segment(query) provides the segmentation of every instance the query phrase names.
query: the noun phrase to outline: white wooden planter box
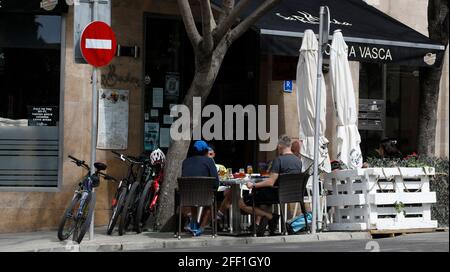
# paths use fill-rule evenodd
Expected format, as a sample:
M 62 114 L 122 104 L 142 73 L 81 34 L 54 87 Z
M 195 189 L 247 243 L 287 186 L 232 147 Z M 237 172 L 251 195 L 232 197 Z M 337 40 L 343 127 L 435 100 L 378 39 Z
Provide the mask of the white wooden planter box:
M 328 230 L 397 230 L 428 228 L 437 228 L 437 221 L 431 219 L 431 204 L 436 202 L 436 192 L 430 192 L 430 176 L 434 176 L 435 172 L 434 168 L 424 168 L 372 168 L 352 170 L 340 170 L 327 174 L 324 181 L 324 186 L 328 193 L 326 200 L 329 211 L 330 224 L 328 226 Z M 403 203 L 404 207 L 398 213 L 399 203 Z

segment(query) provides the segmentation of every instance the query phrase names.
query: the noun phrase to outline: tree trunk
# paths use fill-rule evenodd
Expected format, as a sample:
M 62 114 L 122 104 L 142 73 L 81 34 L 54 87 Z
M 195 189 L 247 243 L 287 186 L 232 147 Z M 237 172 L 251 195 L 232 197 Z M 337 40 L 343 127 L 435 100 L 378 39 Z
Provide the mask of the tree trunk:
M 164 181 L 162 184 L 156 221 L 158 229 L 163 232 L 169 232 L 175 230 L 174 205 L 174 191 L 177 187 L 177 177 L 181 177 L 181 168 L 183 160 L 185 159 L 190 145 L 190 141 L 173 141 L 169 148 L 166 158 Z M 191 129 L 192 127 L 192 107 L 193 97 L 201 97 L 203 106 L 210 93 L 220 68 L 228 47 L 224 41 L 216 49 L 213 54 L 202 56 L 196 61 L 196 71 L 190 87 L 184 99 L 183 104 L 189 107 L 191 114 Z
M 427 67 L 420 70 L 420 101 L 419 116 L 418 139 L 418 154 L 426 156 L 435 156 L 435 145 L 437 117 L 437 110 L 439 97 L 440 83 L 442 72 L 442 66 L 438 68 L 429 68 Z
M 437 114 L 440 86 L 440 82 L 442 74 L 442 70 L 444 61 L 443 60 L 439 67 L 425 67 L 420 70 L 420 98 L 418 144 L 418 154 L 426 156 L 435 156 L 435 142 L 436 134 Z M 445 0 L 428 0 L 428 23 L 429 37 L 433 40 L 438 42 L 444 45 L 448 45 L 449 32 L 448 25 L 448 2 Z

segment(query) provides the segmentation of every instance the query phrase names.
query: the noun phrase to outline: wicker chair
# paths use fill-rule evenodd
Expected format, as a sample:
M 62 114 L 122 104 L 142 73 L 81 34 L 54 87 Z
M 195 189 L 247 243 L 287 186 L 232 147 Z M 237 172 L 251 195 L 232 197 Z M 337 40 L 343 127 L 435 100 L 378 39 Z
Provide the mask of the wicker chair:
M 276 184 L 278 185 L 272 188 L 278 188 L 278 202 L 271 201 L 267 202 L 257 202 L 253 196 L 253 223 L 255 221 L 256 217 L 254 208 L 258 205 L 264 204 L 269 205 L 280 204 L 280 210 L 281 216 L 282 232 L 287 236 L 286 223 L 286 216 L 288 216 L 284 214 L 284 204 L 290 203 L 299 202 L 306 222 L 307 216 L 304 201 L 304 197 L 306 190 L 306 186 L 309 176 L 309 175 L 303 173 L 299 174 L 288 174 L 280 175 L 277 180 Z M 253 235 L 256 236 L 256 227 L 255 222 L 253 225 Z M 257 192 L 255 191 L 251 193 L 254 197 Z M 306 223 L 306 230 L 308 230 L 308 227 Z M 251 189 L 254 190 L 261 190 L 259 189 Z
M 178 239 L 181 239 L 182 209 L 184 207 L 201 207 L 207 206 L 211 207 L 211 221 L 213 233 L 212 232 L 213 239 L 216 235 L 217 230 L 216 213 L 215 189 L 216 179 L 213 177 L 178 177 L 178 190 L 177 195 L 178 201 L 176 201 L 178 205 L 178 216 L 177 220 L 178 226 Z
M 299 174 L 292 174 L 280 175 L 278 179 L 278 183 L 279 189 L 278 188 L 280 207 L 281 205 L 281 217 L 283 232 L 287 236 L 286 223 L 286 216 L 288 216 L 284 214 L 284 205 L 288 203 L 292 203 L 299 202 L 301 207 L 305 222 L 307 222 L 307 213 L 305 208 L 304 197 L 306 191 L 306 187 L 309 177 L 310 176 L 303 173 Z M 308 231 L 308 224 L 306 224 L 306 231 Z

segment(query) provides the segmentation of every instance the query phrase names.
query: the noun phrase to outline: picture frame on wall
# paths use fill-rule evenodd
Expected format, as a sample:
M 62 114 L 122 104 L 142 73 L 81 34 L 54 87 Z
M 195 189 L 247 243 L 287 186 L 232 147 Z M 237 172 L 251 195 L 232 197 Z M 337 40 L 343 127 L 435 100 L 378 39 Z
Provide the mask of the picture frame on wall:
M 167 99 L 173 100 L 177 100 L 179 96 L 180 81 L 180 77 L 179 73 L 175 72 L 170 72 L 166 74 L 165 87 L 165 95 Z

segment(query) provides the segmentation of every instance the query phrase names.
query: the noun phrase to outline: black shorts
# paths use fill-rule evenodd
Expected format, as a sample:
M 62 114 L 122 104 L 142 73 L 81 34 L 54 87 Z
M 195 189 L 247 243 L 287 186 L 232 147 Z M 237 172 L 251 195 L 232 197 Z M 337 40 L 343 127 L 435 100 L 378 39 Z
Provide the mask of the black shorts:
M 224 200 L 224 191 L 220 191 L 222 192 L 216 192 L 216 201 L 221 202 Z
M 255 203 L 256 205 L 261 204 L 269 204 L 278 203 L 279 201 L 278 192 L 278 188 L 270 187 L 263 187 L 265 188 L 260 188 L 252 191 L 252 194 L 244 195 L 244 201 L 246 205 L 251 206 L 252 206 L 252 197 L 253 193 L 255 198 Z

